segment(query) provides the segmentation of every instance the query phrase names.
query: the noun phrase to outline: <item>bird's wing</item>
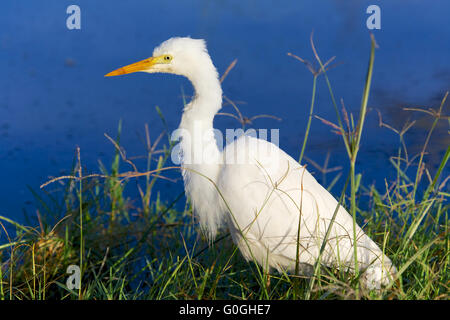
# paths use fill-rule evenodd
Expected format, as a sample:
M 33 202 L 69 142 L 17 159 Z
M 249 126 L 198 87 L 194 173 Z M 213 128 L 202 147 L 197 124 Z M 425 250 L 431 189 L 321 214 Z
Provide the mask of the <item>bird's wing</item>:
M 261 252 L 246 253 L 265 259 L 264 250 L 271 253 L 276 261 L 271 264 L 280 264 L 287 268 L 291 267 L 296 258 L 298 233 L 301 262 L 312 264 L 316 259 L 325 234 L 338 202 L 304 167 L 299 165 L 295 160 L 273 144 L 264 140 L 243 136 L 226 147 L 224 151 L 224 165 L 217 182 L 230 213 L 230 223 L 234 230 L 234 236 L 239 238 L 242 243 L 243 236 L 254 246 L 253 250 Z M 348 265 L 352 260 L 353 219 L 346 210 L 340 205 L 322 260 L 334 265 L 343 262 Z M 379 254 L 379 249 L 357 225 L 356 231 L 359 243 L 363 248 L 360 255 L 366 255 L 364 261 L 373 257 L 372 250 Z M 249 247 L 248 243 L 241 246 L 244 256 Z

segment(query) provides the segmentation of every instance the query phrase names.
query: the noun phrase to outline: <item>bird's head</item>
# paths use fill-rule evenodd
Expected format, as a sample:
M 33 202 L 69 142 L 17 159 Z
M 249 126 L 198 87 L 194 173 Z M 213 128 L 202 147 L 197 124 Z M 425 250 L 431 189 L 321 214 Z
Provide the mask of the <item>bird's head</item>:
M 170 73 L 184 76 L 191 78 L 195 75 L 200 73 L 204 69 L 210 70 L 211 66 L 215 72 L 215 70 L 207 51 L 205 41 L 201 39 L 194 39 L 187 37 L 175 37 L 167 40 L 154 49 L 152 57 L 137 62 L 117 69 L 104 76 L 115 76 L 137 72 L 158 73 Z

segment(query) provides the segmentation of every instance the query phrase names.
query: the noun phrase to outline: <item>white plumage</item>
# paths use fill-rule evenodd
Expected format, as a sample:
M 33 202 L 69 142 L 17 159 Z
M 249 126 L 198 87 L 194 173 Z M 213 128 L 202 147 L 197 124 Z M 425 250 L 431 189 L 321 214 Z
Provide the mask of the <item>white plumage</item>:
M 291 272 L 295 270 L 298 237 L 299 241 L 299 267 L 302 274 L 311 275 L 312 266 L 317 260 L 324 237 L 338 202 L 327 190 L 323 188 L 307 170 L 287 154 L 270 142 L 245 135 L 226 146 L 222 152 L 218 147 L 213 132 L 213 118 L 222 105 L 222 91 L 217 72 L 207 51 L 204 40 L 185 38 L 170 38 L 154 50 L 153 57 L 119 69 L 108 74 L 110 76 L 140 71 L 151 73 L 158 72 L 171 73 L 185 76 L 191 81 L 196 94 L 191 102 L 185 106 L 179 128 L 182 169 L 186 193 L 191 201 L 201 227 L 210 239 L 214 239 L 218 230 L 224 223 L 228 226 L 234 242 L 247 260 L 253 259 L 267 270 L 271 268 Z M 321 260 L 322 265 L 354 271 L 353 222 L 351 215 L 341 206 L 338 211 Z M 370 238 L 357 225 L 357 255 L 364 285 L 369 289 L 378 288 L 389 283 L 396 271 L 390 260 Z

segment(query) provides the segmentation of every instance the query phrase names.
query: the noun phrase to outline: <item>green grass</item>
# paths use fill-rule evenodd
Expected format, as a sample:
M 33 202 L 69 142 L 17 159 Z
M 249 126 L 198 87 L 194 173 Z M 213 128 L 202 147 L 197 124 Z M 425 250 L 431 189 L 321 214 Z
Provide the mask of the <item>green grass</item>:
M 107 136 L 116 150 L 110 166 L 101 164 L 99 174 L 85 174 L 82 169 L 82 151 L 77 148 L 72 175 L 56 178 L 44 185 L 41 192 L 35 192 L 38 228 L 19 224 L 0 215 L 0 231 L 2 242 L 0 246 L 0 299 L 294 299 L 449 299 L 449 255 L 448 190 L 444 173 L 450 154 L 450 146 L 446 151 L 437 170 L 432 174 L 426 166 L 427 149 L 437 122 L 446 117 L 442 113 L 448 93 L 434 112 L 427 112 L 434 118 L 420 154 L 416 158 L 409 155 L 403 139 L 411 125 L 399 130 L 383 125 L 399 134 L 398 152 L 390 158 L 396 173 L 392 176 L 380 177 L 385 183 L 385 188 L 379 189 L 372 185 L 363 185 L 356 163 L 370 89 L 371 73 L 374 65 L 375 43 L 373 37 L 369 64 L 358 122 L 343 109 L 343 120 L 336 104 L 326 67 L 332 59 L 323 65 L 311 39 L 311 43 L 316 59 L 320 66 L 319 70 L 310 69 L 313 74 L 313 90 L 307 127 L 300 154 L 303 159 L 313 114 L 317 80 L 324 77 L 337 117 L 337 126 L 323 119 L 341 135 L 349 157 L 350 172 L 343 189 L 335 194 L 369 236 L 377 242 L 398 268 L 398 279 L 380 291 L 367 292 L 359 284 L 359 275 L 321 267 L 319 262 L 314 267 L 314 276 L 310 278 L 273 272 L 270 277 L 270 286 L 267 276 L 257 264 L 243 260 L 225 229 L 210 246 L 199 233 L 192 211 L 183 194 L 173 195 L 170 202 L 163 202 L 154 190 L 157 181 L 163 179 L 165 171 L 179 168 L 166 166 L 173 144 L 169 142 L 162 146 L 163 133 L 152 143 L 146 126 L 146 165 L 141 172 L 120 145 L 121 123 L 116 139 Z M 69 290 L 66 285 L 68 265 L 79 265 L 82 271 L 81 286 L 78 290 Z M 137 190 L 138 198 L 128 198 L 126 190 Z M 332 188 L 336 182 L 335 178 L 327 187 Z M 350 184 L 350 197 L 346 187 Z

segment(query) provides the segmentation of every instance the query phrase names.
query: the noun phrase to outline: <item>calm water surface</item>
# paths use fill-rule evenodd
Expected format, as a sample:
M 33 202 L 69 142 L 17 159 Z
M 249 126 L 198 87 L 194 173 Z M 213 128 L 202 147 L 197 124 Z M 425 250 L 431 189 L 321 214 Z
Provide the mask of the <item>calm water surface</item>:
M 419 151 L 431 122 L 429 117 L 405 111 L 404 107 L 437 107 L 446 90 L 450 90 L 450 25 L 448 21 L 450 1 L 350 1 L 329 0 L 323 1 L 194 1 L 82 1 L 21 1 L 3 0 L 0 5 L 0 214 L 22 221 L 25 213 L 34 216 L 35 201 L 28 187 L 35 190 L 50 177 L 66 173 L 71 168 L 76 146 L 80 146 L 86 172 L 98 172 L 98 160 L 110 163 L 114 149 L 103 133 L 115 136 L 119 119 L 123 120 L 122 144 L 130 157 L 144 155 L 144 125 L 148 123 L 151 137 L 155 140 L 164 127 L 154 107 L 159 106 L 165 115 L 169 129 L 176 129 L 181 115 L 182 93 L 191 94 L 192 88 L 186 79 L 174 76 L 138 74 L 113 78 L 103 78 L 104 74 L 118 67 L 151 56 L 154 46 L 173 36 L 188 36 L 206 39 L 213 60 L 221 75 L 235 58 L 239 61 L 223 83 L 224 95 L 238 102 L 244 116 L 268 114 L 281 118 L 281 122 L 271 119 L 255 119 L 252 128 L 280 128 L 280 147 L 297 159 L 307 120 L 311 95 L 312 75 L 302 64 L 286 55 L 291 52 L 309 60 L 313 60 L 309 39 L 312 29 L 319 53 L 324 60 L 334 56 L 339 64 L 329 74 L 336 97 L 342 98 L 350 111 L 357 112 L 361 99 L 370 46 L 366 9 L 371 3 L 381 6 L 382 29 L 374 32 L 378 44 L 368 116 L 358 165 L 366 184 L 374 183 L 383 187 L 385 178 L 392 172 L 388 157 L 396 153 L 399 138 L 387 129 L 379 127 L 377 109 L 383 114 L 383 120 L 396 128 L 401 128 L 407 119 L 419 120 L 406 138 L 412 154 Z M 348 166 L 343 143 L 326 125 L 314 118 L 305 156 L 321 164 L 331 154 L 329 167 L 343 166 L 345 172 Z M 448 122 L 441 121 L 431 143 L 427 160 L 431 168 L 435 168 L 449 143 Z M 315 115 L 335 122 L 335 114 L 323 78 L 319 78 Z M 67 30 L 66 25 L 66 9 L 72 3 L 81 7 L 82 30 Z M 163 181 L 158 184 L 163 199 L 169 200 L 182 189 L 182 184 Z M 221 129 L 239 127 L 239 123 L 228 117 L 218 116 L 214 124 Z M 320 180 L 321 176 L 311 165 L 311 169 Z M 229 104 L 222 111 L 233 112 Z M 179 172 L 172 172 L 172 177 L 179 177 Z M 449 112 L 448 102 L 444 109 Z

